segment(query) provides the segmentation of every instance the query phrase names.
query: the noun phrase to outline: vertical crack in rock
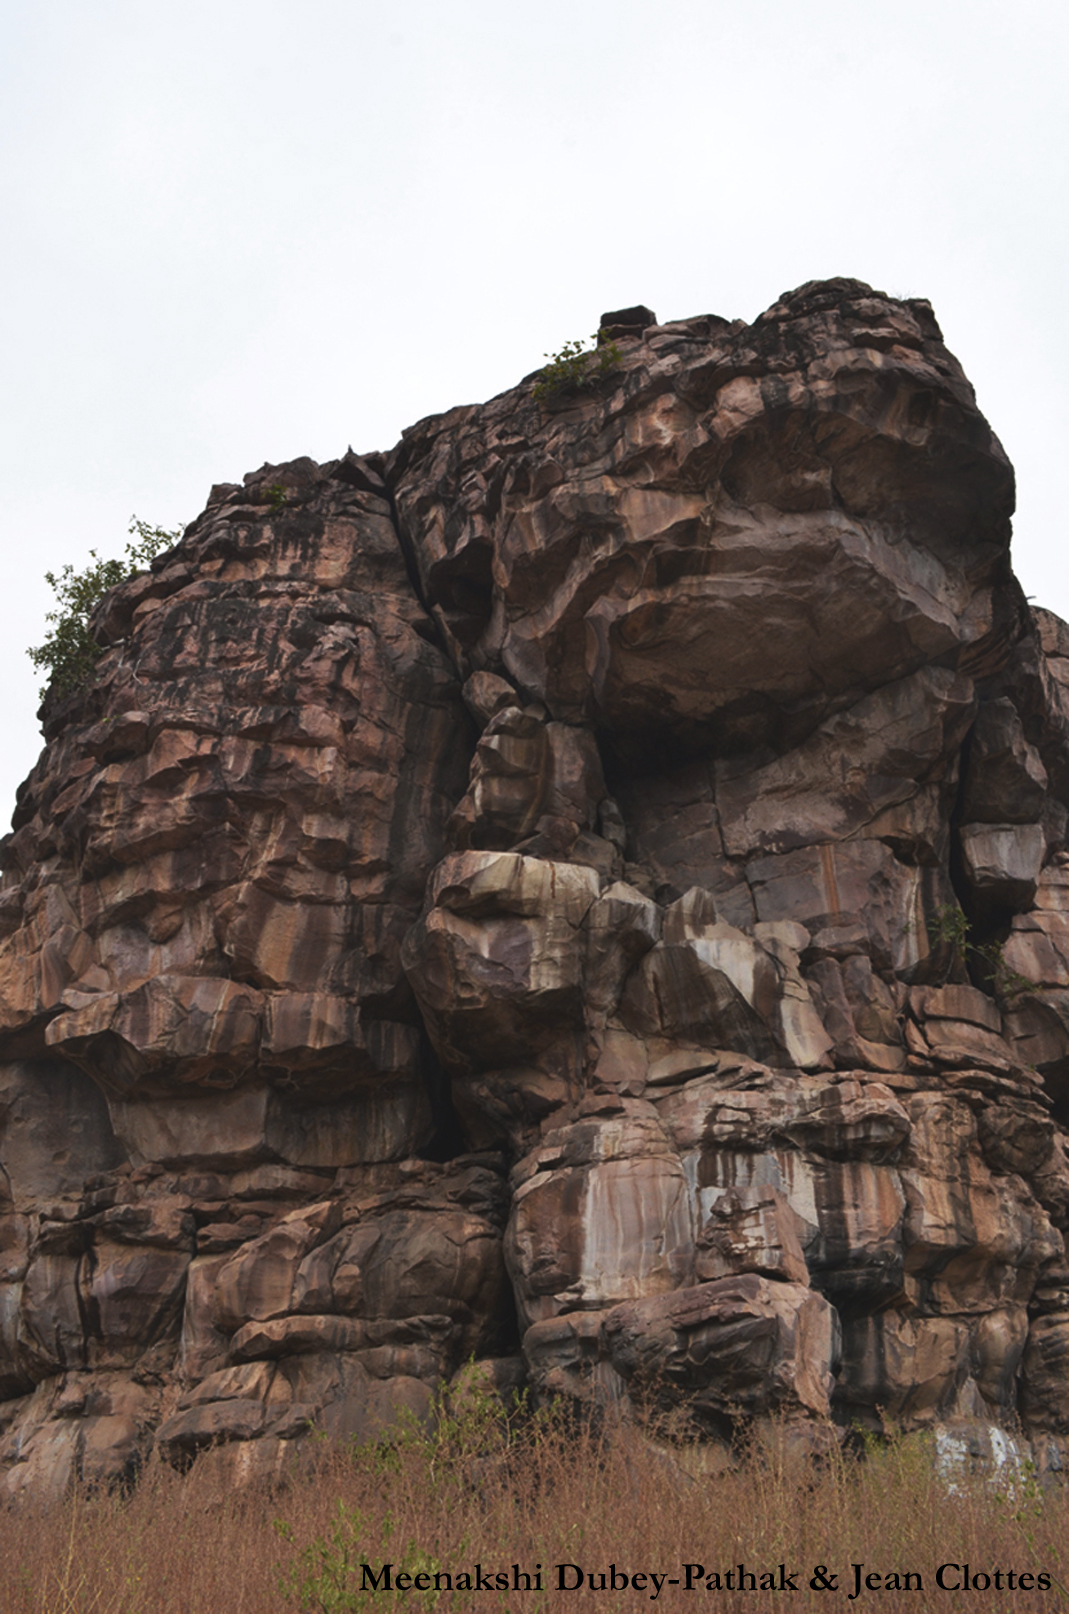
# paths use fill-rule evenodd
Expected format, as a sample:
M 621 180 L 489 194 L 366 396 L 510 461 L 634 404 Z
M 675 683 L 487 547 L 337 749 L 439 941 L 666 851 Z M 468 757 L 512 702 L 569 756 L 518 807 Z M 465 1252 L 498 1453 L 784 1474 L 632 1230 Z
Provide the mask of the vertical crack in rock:
M 391 454 L 293 461 L 217 487 L 177 548 L 105 598 L 94 620 L 105 653 L 88 688 L 42 709 L 47 743 L 0 850 L 0 1497 L 59 1495 L 74 1473 L 99 1484 L 132 1475 L 152 1444 L 175 1466 L 214 1465 L 229 1481 L 284 1471 L 313 1422 L 335 1435 L 371 1439 L 457 1374 L 594 1407 L 673 1406 L 710 1442 L 776 1417 L 815 1451 L 850 1424 L 1022 1429 L 1041 1471 L 1069 1461 L 1069 626 L 1026 603 L 1008 565 L 1014 476 L 928 306 L 843 279 L 804 285 L 748 325 L 707 316 L 661 324 L 642 307 L 602 316 L 618 347 L 572 387 L 518 387 L 411 427 Z

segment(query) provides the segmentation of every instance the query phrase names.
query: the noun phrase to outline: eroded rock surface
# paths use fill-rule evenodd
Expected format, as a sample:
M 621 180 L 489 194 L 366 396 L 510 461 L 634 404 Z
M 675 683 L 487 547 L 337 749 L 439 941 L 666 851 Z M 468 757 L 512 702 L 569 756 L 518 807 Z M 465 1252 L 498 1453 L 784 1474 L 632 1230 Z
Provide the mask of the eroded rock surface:
M 602 320 L 619 345 L 586 386 L 537 397 L 530 378 L 496 399 L 418 423 L 390 454 L 264 467 L 239 486 L 219 486 L 177 547 L 106 598 L 94 621 L 104 653 L 91 686 L 43 709 L 47 748 L 20 793 L 0 891 L 0 1495 L 57 1495 L 76 1476 L 96 1485 L 129 1478 L 154 1444 L 172 1464 L 217 1463 L 232 1480 L 281 1471 L 312 1428 L 377 1439 L 401 1412 L 429 1417 L 436 1385 L 455 1376 L 627 1413 L 645 1403 L 681 1410 L 707 1439 L 774 1416 L 816 1449 L 847 1423 L 1023 1427 L 1051 1469 L 1069 1438 L 1069 627 L 1026 603 L 1008 565 L 1013 474 L 928 306 L 835 280 L 800 288 L 753 322 Z

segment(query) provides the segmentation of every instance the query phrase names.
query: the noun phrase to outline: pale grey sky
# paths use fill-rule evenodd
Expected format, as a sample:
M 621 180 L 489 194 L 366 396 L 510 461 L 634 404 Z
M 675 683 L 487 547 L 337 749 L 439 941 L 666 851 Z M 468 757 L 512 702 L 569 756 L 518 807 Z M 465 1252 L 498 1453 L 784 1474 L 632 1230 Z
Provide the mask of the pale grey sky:
M 559 0 L 394 0 L 390 7 L 361 0 L 5 0 L 0 64 L 0 202 L 6 237 L 0 272 L 5 387 L 0 452 L 4 557 L 0 829 L 38 750 L 36 676 L 24 648 L 40 641 L 51 599 L 43 571 L 122 550 L 131 513 L 168 527 L 193 519 L 213 481 L 236 480 L 265 461 L 389 447 L 416 418 L 503 390 L 568 339 L 592 332 L 602 309 L 645 301 L 664 320 L 708 311 L 751 319 L 785 290 L 817 276 L 854 275 L 894 294 L 927 296 L 1019 473 L 1014 563 L 1028 593 L 1069 617 L 1059 466 L 1069 415 L 1067 222 L 1069 7 L 1049 0 L 901 0 L 891 8 L 855 0 Z

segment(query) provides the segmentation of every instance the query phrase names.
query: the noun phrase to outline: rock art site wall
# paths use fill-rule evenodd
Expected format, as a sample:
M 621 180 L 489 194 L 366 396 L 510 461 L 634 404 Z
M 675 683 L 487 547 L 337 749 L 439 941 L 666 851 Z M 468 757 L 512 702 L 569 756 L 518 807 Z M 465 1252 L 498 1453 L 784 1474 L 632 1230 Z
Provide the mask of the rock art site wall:
M 106 650 L 88 689 L 43 707 L 47 747 L 19 794 L 0 890 L 0 1497 L 59 1495 L 70 1481 L 127 1477 L 154 1446 L 173 1465 L 214 1464 L 232 1478 L 278 1471 L 316 1426 L 370 1438 L 458 1372 L 621 1411 L 649 1400 L 683 1409 L 707 1439 L 774 1415 L 815 1446 L 849 1423 L 1021 1430 L 1045 1471 L 1069 1458 L 1069 626 L 1027 604 L 1009 566 L 1013 473 L 929 307 L 844 280 L 805 285 L 749 325 L 708 316 L 661 325 L 641 307 L 605 317 L 619 355 L 585 387 L 537 397 L 531 377 L 495 400 L 420 421 L 391 453 L 271 466 L 212 493 L 179 545 L 104 599 L 95 623 Z

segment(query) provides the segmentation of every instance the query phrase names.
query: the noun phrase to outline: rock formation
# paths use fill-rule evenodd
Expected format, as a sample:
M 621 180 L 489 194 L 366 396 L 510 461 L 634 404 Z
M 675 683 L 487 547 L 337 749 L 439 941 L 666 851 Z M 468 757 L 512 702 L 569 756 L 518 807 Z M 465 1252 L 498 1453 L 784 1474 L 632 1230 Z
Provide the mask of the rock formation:
M 928 306 L 844 280 L 805 285 L 748 326 L 708 316 L 661 325 L 642 307 L 604 317 L 602 362 L 556 393 L 529 378 L 495 400 L 419 422 L 390 454 L 293 461 L 217 488 L 178 546 L 104 599 L 94 623 L 105 652 L 88 688 L 43 706 L 47 748 L 17 799 L 0 907 L 0 1497 L 128 1478 L 154 1444 L 170 1463 L 217 1463 L 232 1477 L 278 1471 L 315 1426 L 368 1439 L 459 1372 L 598 1407 L 679 1406 L 706 1439 L 775 1415 L 813 1445 L 849 1423 L 1024 1428 L 1042 1469 L 1058 1470 L 1069 1449 L 1069 626 L 1027 605 L 1009 567 L 1013 474 Z

